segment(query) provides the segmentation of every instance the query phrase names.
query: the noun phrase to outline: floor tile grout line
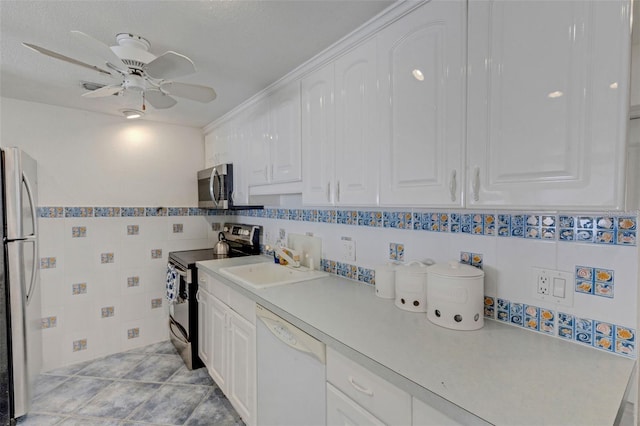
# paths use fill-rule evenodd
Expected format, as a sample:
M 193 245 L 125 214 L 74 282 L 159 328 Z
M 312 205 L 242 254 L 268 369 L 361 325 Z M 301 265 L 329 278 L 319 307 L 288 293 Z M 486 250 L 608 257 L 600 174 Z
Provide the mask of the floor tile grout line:
M 197 410 L 217 388 L 217 384 L 212 387 L 209 392 L 205 393 L 200 402 L 196 405 L 183 424 L 183 425 L 187 424 Z

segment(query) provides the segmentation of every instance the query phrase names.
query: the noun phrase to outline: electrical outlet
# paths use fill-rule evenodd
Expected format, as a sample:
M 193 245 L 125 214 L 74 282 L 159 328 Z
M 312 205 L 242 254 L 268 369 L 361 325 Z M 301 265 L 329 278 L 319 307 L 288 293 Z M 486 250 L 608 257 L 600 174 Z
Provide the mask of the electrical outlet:
M 557 305 L 573 307 L 573 299 L 574 291 L 572 283 L 574 278 L 571 273 L 562 271 L 544 268 L 540 268 L 532 267 L 533 296 L 534 298 Z
M 341 237 L 342 247 L 342 260 L 349 262 L 356 262 L 356 251 L 355 242 L 349 237 Z
M 537 277 L 537 293 L 544 295 L 546 295 L 550 294 L 549 283 L 549 277 L 546 271 L 547 270 L 541 270 Z

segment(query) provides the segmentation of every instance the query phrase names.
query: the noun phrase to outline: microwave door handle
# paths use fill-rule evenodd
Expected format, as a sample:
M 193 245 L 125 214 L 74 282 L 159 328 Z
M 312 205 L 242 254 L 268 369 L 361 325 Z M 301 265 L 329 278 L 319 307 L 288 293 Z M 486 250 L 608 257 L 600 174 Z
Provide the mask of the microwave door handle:
M 215 194 L 214 187 L 214 181 L 217 177 L 219 180 L 219 174 L 216 167 L 214 167 L 211 174 L 209 184 L 209 190 L 211 198 L 215 206 L 218 207 L 219 203 L 219 201 Z

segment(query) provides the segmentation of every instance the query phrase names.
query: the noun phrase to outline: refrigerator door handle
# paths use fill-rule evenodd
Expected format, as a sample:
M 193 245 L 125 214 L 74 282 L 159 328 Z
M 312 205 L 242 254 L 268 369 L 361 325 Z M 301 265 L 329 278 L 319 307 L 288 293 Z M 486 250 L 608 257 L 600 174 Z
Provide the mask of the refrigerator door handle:
M 33 227 L 33 234 L 24 238 L 28 241 L 33 242 L 33 257 L 31 278 L 26 297 L 26 303 L 29 304 L 37 283 L 38 263 L 38 226 L 36 208 L 32 192 L 31 185 L 27 176 L 23 173 L 22 177 L 29 200 L 31 211 L 31 216 Z

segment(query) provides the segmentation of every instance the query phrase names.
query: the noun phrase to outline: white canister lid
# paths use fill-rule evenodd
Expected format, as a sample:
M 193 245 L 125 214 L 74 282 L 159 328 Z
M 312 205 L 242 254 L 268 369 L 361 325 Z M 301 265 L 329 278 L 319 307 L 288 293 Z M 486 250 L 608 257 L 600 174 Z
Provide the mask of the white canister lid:
M 445 277 L 468 278 L 475 278 L 484 277 L 484 271 L 476 267 L 458 262 L 453 260 L 448 262 L 435 264 L 428 269 L 428 273 Z

